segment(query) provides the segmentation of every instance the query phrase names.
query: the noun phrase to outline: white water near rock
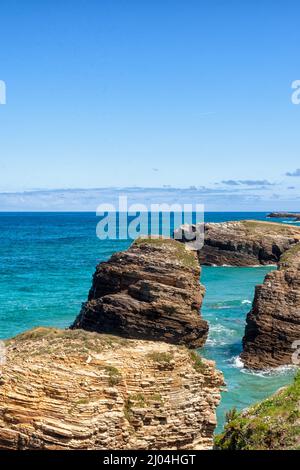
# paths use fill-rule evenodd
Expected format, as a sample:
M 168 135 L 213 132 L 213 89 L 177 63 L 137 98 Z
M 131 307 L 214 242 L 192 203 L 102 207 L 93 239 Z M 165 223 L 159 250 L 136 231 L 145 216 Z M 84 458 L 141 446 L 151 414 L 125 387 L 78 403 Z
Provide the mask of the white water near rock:
M 264 266 L 259 269 L 252 267 L 243 268 L 227 267 L 203 267 L 201 280 L 207 289 L 202 310 L 203 317 L 210 322 L 210 331 L 207 343 L 201 352 L 205 357 L 215 360 L 219 369 L 225 374 L 226 390 L 222 394 L 222 400 L 217 411 L 218 417 L 218 427 L 216 432 L 220 432 L 224 424 L 226 412 L 234 407 L 238 409 L 243 409 L 269 396 L 281 387 L 289 383 L 294 375 L 294 368 L 287 366 L 273 370 L 253 371 L 245 368 L 239 356 L 242 349 L 242 338 L 244 334 L 245 322 L 247 313 L 251 308 L 255 285 L 261 283 L 267 273 L 275 267 L 269 266 Z

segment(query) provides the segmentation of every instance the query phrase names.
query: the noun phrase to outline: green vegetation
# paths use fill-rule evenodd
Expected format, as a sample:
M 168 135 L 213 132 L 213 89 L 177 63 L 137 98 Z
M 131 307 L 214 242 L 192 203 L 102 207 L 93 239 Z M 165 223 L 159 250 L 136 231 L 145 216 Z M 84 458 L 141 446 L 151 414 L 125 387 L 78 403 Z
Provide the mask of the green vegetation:
M 228 411 L 227 410 L 225 417 L 226 423 L 230 423 L 229 422 L 234 420 L 234 419 L 238 418 L 239 413 L 238 412 L 236 408 L 237 407 L 235 407 Z
M 86 398 L 80 398 L 82 399 L 78 399 L 75 403 L 77 405 L 81 405 L 90 403 L 88 402 L 90 401 Z
M 300 237 L 300 230 L 298 226 L 288 225 L 288 226 L 281 223 L 275 222 L 270 222 L 249 220 L 239 221 L 250 233 L 256 231 L 262 234 L 265 232 L 272 233 L 276 232 L 284 235 L 289 235 L 293 232 L 298 229 Z
M 87 356 L 91 353 L 99 354 L 108 349 L 122 346 L 127 347 L 131 342 L 113 335 L 101 334 L 93 332 L 89 332 L 82 330 L 64 330 L 53 328 L 40 327 L 25 332 L 17 336 L 6 341 L 6 344 L 11 354 L 15 356 L 22 354 L 26 354 L 30 356 L 44 356 L 51 355 L 56 357 L 67 356 Z
M 192 360 L 193 365 L 194 369 L 198 372 L 204 372 L 206 368 L 206 366 L 203 362 L 202 359 L 198 353 L 194 351 L 190 351 L 189 353 Z
M 12 341 L 20 341 L 18 342 L 33 340 L 37 340 L 49 337 L 58 337 L 63 336 L 64 332 L 64 330 L 57 329 L 53 328 L 39 327 L 24 332 L 16 336 L 9 340 L 8 339 L 8 343 Z
M 185 244 L 173 239 L 163 238 L 151 238 L 141 237 L 135 240 L 134 244 L 139 245 L 144 245 L 146 244 L 155 246 L 160 247 L 172 248 L 171 252 L 170 257 L 174 257 L 176 261 L 183 265 L 185 267 L 196 269 L 199 268 L 198 262 L 194 252 L 187 249 L 186 248 Z M 170 250 L 166 254 L 168 257 Z
M 69 329 L 64 330 L 60 329 L 43 327 L 38 327 L 20 334 L 6 341 L 7 344 L 14 343 L 33 342 L 46 339 L 49 340 L 49 344 L 54 344 L 57 339 L 66 340 L 73 340 L 75 343 L 79 341 L 92 349 L 92 350 L 99 349 L 99 352 L 103 350 L 103 346 L 113 346 L 114 344 L 123 345 L 129 344 L 126 340 L 114 335 L 105 334 L 101 334 L 94 332 L 89 332 L 84 330 L 78 329 L 73 330 Z
M 171 360 L 173 359 L 173 355 L 171 353 L 161 352 L 152 352 L 147 355 L 151 360 L 162 365 L 166 365 L 170 364 Z
M 108 374 L 109 378 L 109 384 L 110 386 L 114 386 L 121 382 L 122 376 L 118 369 L 116 367 L 112 366 L 106 366 L 105 369 Z
M 131 421 L 133 417 L 133 408 L 135 407 L 139 408 L 143 408 L 147 406 L 147 403 L 145 397 L 142 393 L 139 393 L 132 395 L 125 401 L 124 408 L 124 415 L 127 420 L 127 421 L 131 422 Z
M 137 393 L 129 396 L 125 402 L 124 407 L 124 415 L 127 421 L 131 422 L 133 418 L 134 412 L 134 408 L 146 408 L 154 404 L 154 403 L 158 403 L 163 404 L 162 396 L 158 393 L 151 394 L 146 396 L 142 393 Z
M 235 409 L 227 413 L 227 418 L 228 422 L 225 426 L 224 432 L 215 438 L 215 445 L 217 449 L 226 450 L 242 450 L 297 449 L 300 445 L 300 372 L 298 372 L 295 377 L 293 384 L 279 391 L 271 397 L 243 412 L 238 413 Z
M 280 261 L 281 264 L 289 265 L 294 259 L 297 255 L 300 255 L 300 243 L 298 243 L 294 245 L 281 256 Z

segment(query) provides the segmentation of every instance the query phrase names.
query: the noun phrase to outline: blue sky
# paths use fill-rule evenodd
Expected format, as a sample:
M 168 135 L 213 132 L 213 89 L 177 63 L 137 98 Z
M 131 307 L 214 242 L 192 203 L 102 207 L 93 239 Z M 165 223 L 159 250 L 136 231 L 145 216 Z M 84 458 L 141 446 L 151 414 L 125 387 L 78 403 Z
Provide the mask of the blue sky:
M 66 0 L 2 0 L 0 7 L 0 79 L 7 83 L 7 104 L 0 107 L 0 210 L 21 210 L 40 206 L 44 210 L 59 207 L 68 209 L 55 189 L 88 189 L 91 197 L 88 206 L 81 199 L 80 192 L 74 192 L 77 202 L 72 208 L 94 207 L 95 188 L 118 187 L 153 187 L 161 194 L 162 187 L 180 188 L 176 191 L 166 189 L 165 194 L 182 195 L 182 189 L 196 186 L 196 196 L 212 210 L 267 210 L 276 209 L 299 210 L 300 184 L 299 137 L 300 107 L 291 103 L 292 82 L 300 78 L 299 46 L 300 42 L 300 5 L 298 1 L 244 0 L 203 1 L 155 0 L 100 1 Z M 49 193 L 45 203 L 45 189 Z

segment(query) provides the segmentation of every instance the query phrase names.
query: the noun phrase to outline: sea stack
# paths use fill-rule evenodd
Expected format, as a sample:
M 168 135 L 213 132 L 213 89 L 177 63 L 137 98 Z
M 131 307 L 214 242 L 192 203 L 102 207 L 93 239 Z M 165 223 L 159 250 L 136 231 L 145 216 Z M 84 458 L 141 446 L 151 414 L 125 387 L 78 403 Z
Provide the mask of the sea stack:
M 114 254 L 108 262 L 100 263 L 94 275 L 92 287 L 89 294 L 88 302 L 84 304 L 80 313 L 72 326 L 73 329 L 79 328 L 100 333 L 108 333 L 129 338 L 165 341 L 169 343 L 185 345 L 191 348 L 201 347 L 205 343 L 208 332 L 208 323 L 201 318 L 200 310 L 205 290 L 199 283 L 200 268 L 196 252 L 188 250 L 185 245 L 172 239 L 152 238 L 140 238 L 126 251 Z
M 277 271 L 273 271 L 266 276 L 263 284 L 256 287 L 255 296 L 252 308 L 247 317 L 247 323 L 243 340 L 243 352 L 241 357 L 246 367 L 257 369 L 280 366 L 293 363 L 293 356 L 299 346 L 295 342 L 300 340 L 300 242 L 282 255 Z
M 212 449 L 216 420 L 216 408 L 220 400 L 220 390 L 224 383 L 222 374 L 216 370 L 214 362 L 203 359 L 195 352 L 187 348 L 202 345 L 206 339 L 208 327 L 199 312 L 204 291 L 199 282 L 200 268 L 196 254 L 177 241 L 161 239 L 139 239 L 126 252 L 114 254 L 109 261 L 98 266 L 88 300 L 71 329 L 38 328 L 24 333 L 6 342 L 6 362 L 0 366 L 0 449 L 60 449 L 64 450 L 87 449 L 100 450 L 159 449 Z
M 292 219 L 295 221 L 296 221 L 300 220 L 300 213 L 281 212 L 280 212 L 273 212 L 267 215 L 269 216 L 266 217 L 273 218 L 279 218 L 288 219 L 286 218 Z

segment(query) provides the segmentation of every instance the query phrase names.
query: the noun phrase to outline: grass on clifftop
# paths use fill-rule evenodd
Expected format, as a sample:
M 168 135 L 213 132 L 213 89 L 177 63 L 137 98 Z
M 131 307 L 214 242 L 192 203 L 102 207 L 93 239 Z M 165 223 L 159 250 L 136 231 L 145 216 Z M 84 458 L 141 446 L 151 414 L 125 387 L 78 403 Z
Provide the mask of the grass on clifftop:
M 280 261 L 281 264 L 289 265 L 294 260 L 296 256 L 300 255 L 300 243 L 297 243 L 288 250 L 281 256 Z
M 140 237 L 134 241 L 134 244 L 138 246 L 141 245 L 153 245 L 158 247 L 162 247 L 171 248 L 172 250 L 171 252 L 175 259 L 181 264 L 186 267 L 195 269 L 199 268 L 199 266 L 195 255 L 193 251 L 186 249 L 185 244 L 173 239 L 165 238 L 152 238 Z M 167 256 L 170 250 L 168 250 Z
M 243 412 L 238 413 L 235 409 L 228 414 L 228 421 L 222 434 L 216 436 L 215 441 L 216 448 L 222 450 L 261 450 L 300 449 L 300 370 L 296 375 L 292 385 L 280 390 L 276 394 Z
M 27 352 L 30 356 L 34 355 L 57 354 L 62 353 L 75 354 L 88 353 L 89 351 L 100 352 L 107 348 L 119 347 L 129 345 L 127 340 L 114 335 L 105 334 L 101 335 L 95 332 L 90 332 L 83 330 L 65 330 L 48 327 L 39 327 L 26 331 L 16 336 L 5 341 L 7 347 L 12 346 L 15 353 L 19 350 L 23 353 Z
M 298 231 L 300 237 L 300 230 L 299 226 L 287 225 L 278 222 L 274 222 L 249 220 L 243 220 L 239 222 L 250 232 L 253 233 L 257 231 L 258 232 L 263 234 L 265 232 L 271 233 L 273 232 L 284 235 L 288 235 L 292 232 Z

